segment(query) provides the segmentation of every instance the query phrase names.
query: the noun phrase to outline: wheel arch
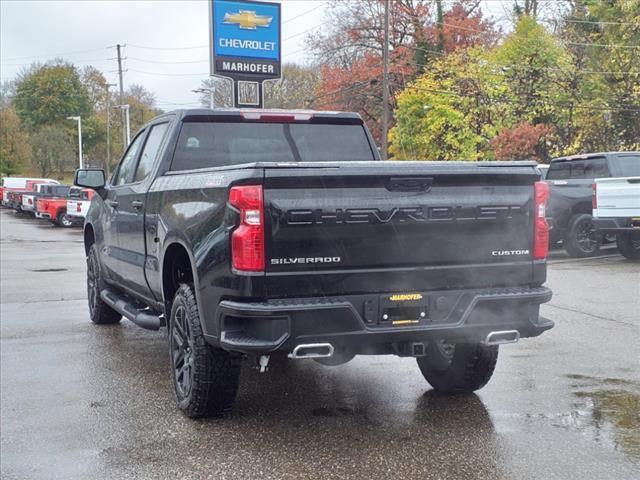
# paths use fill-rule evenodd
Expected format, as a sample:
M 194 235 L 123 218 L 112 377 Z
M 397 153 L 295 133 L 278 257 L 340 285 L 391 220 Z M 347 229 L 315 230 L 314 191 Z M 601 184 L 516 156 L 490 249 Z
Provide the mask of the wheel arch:
M 88 255 L 91 247 L 96 241 L 95 232 L 92 223 L 87 223 L 84 228 L 84 242 L 85 254 Z
M 195 263 L 188 247 L 181 239 L 175 238 L 166 244 L 162 257 L 161 266 L 161 283 L 163 299 L 163 303 L 167 312 L 169 311 L 175 294 L 179 287 L 180 283 L 193 283 L 196 302 L 199 307 L 198 284 L 197 271 L 195 267 Z
M 571 214 L 568 219 L 568 223 L 570 223 L 572 219 L 575 215 L 583 214 L 587 214 L 592 215 L 592 205 L 591 201 L 587 202 L 581 202 L 573 206 L 571 210 Z

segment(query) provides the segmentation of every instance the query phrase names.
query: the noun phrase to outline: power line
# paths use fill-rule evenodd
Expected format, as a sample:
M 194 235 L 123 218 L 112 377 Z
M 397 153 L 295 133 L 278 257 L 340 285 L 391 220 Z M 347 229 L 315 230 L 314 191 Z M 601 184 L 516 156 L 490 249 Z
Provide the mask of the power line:
M 613 48 L 640 49 L 640 45 L 605 44 L 580 42 L 563 42 L 568 45 L 604 47 Z M 460 25 L 451 24 L 444 22 L 433 22 L 433 24 L 471 32 L 485 34 L 490 32 L 469 27 L 465 27 Z M 528 37 L 522 36 L 512 32 L 505 37 L 513 37 L 529 40 L 531 39 Z M 404 12 L 404 15 L 418 20 L 420 17 L 414 14 Z
M 144 63 L 161 64 L 185 64 L 204 63 L 210 61 L 207 59 L 187 61 L 166 61 L 152 60 L 144 59 L 133 57 L 128 57 L 128 59 Z
M 157 47 L 145 46 L 133 44 L 128 44 L 129 47 L 131 47 L 150 50 L 188 50 L 202 48 L 209 48 L 209 44 L 203 45 L 192 46 L 182 47 Z
M 211 72 L 199 73 L 175 73 L 153 72 L 147 71 L 130 68 L 129 71 L 147 75 L 166 76 L 175 77 L 198 76 L 208 76 Z
M 567 23 L 591 24 L 600 25 L 618 25 L 633 26 L 640 27 L 640 23 L 630 22 L 622 22 L 600 21 L 579 20 L 569 19 L 562 20 Z
M 282 21 L 282 25 L 286 24 L 290 22 L 306 15 L 313 12 L 322 7 L 326 6 L 328 2 L 324 2 L 309 10 L 291 18 L 283 22 Z
M 610 106 L 604 105 L 592 105 L 569 102 L 548 102 L 545 104 L 565 108 L 572 108 L 596 111 L 617 111 L 640 112 L 640 109 Z M 343 94 L 353 94 L 354 90 L 365 88 L 371 84 L 367 81 L 361 81 L 343 88 L 315 96 L 310 100 L 315 101 L 329 96 Z M 413 85 L 407 88 L 409 89 L 454 96 L 460 98 L 467 98 L 467 96 L 457 92 L 430 88 Z M 514 102 L 510 100 L 489 99 L 492 104 L 513 105 Z M 377 76 L 369 80 L 376 80 Z

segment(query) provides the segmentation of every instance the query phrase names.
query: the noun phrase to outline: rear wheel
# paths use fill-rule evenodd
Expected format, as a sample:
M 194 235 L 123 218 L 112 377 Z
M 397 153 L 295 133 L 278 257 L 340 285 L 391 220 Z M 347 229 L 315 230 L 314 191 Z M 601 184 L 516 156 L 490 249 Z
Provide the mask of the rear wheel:
M 418 365 L 424 377 L 437 393 L 452 394 L 468 393 L 479 389 L 486 385 L 494 372 L 498 355 L 498 346 L 486 346 L 479 343 L 449 343 L 443 340 L 428 343 L 425 356 L 416 358 Z
M 632 260 L 640 260 L 640 235 L 624 234 L 618 234 L 617 237 L 617 244 L 619 252 L 625 257 Z
M 588 257 L 597 254 L 600 248 L 601 240 L 593 228 L 593 217 L 588 214 L 579 214 L 572 217 L 569 223 L 569 228 L 563 240 L 565 249 L 571 257 Z
M 103 285 L 98 258 L 98 252 L 96 244 L 92 244 L 87 257 L 87 288 L 90 317 L 93 323 L 100 324 L 114 324 L 119 322 L 123 316 L 114 310 L 101 299 L 100 295 Z
M 187 416 L 193 418 L 209 416 L 221 416 L 230 412 L 235 401 L 239 382 L 241 357 L 240 353 L 230 352 L 210 346 L 204 339 L 197 305 L 192 286 L 182 283 L 174 297 L 169 325 L 169 335 L 170 357 L 175 396 L 179 408 Z
M 62 213 L 59 213 L 56 219 L 56 220 L 55 224 L 61 227 L 68 228 L 72 226 L 73 222 L 68 218 L 66 214 Z

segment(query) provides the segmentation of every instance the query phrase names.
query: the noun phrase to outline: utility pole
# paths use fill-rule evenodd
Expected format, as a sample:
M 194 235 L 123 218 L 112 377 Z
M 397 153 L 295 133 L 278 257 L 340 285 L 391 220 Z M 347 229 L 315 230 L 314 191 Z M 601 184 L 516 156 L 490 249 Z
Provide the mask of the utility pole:
M 388 133 L 389 111 L 389 14 L 390 0 L 384 0 L 384 23 L 383 68 L 383 104 L 382 127 L 382 160 L 388 160 L 388 141 L 387 137 Z
M 107 116 L 106 131 L 106 140 L 107 156 L 105 168 L 106 176 L 109 177 L 110 173 L 111 154 L 110 137 L 110 121 L 111 117 L 110 112 L 111 108 L 110 103 L 110 87 L 117 85 L 115 84 L 105 83 L 106 95 L 106 112 Z
M 117 43 L 117 57 L 118 65 L 119 87 L 119 104 L 122 106 L 124 103 L 123 71 L 122 66 L 122 51 L 123 45 Z M 122 126 L 123 146 L 123 151 L 125 150 L 128 144 L 127 141 L 127 134 L 125 130 L 125 125 L 126 121 L 125 114 L 125 110 L 121 108 L 121 122 Z

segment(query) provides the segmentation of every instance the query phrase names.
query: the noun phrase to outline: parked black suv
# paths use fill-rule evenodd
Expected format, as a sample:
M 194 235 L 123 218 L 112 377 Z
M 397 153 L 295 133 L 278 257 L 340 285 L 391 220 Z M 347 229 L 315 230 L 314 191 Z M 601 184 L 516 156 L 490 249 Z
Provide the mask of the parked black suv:
M 593 227 L 592 204 L 594 179 L 598 178 L 617 177 L 627 176 L 624 169 L 627 157 L 634 156 L 640 156 L 637 152 L 606 152 L 576 155 L 552 159 L 546 178 L 550 186 L 549 206 L 547 210 L 547 220 L 550 226 L 550 238 L 552 243 L 562 242 L 568 254 L 573 257 L 586 257 L 596 254 L 599 250 L 603 238 L 596 233 Z

